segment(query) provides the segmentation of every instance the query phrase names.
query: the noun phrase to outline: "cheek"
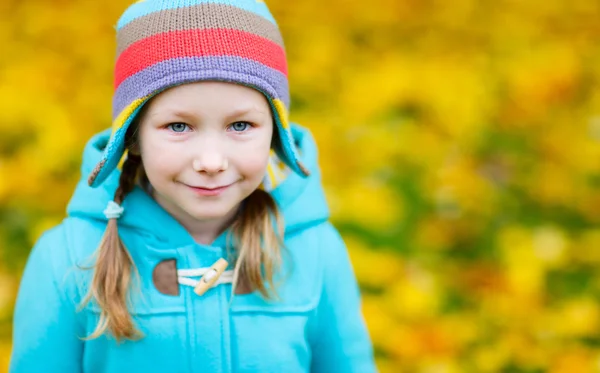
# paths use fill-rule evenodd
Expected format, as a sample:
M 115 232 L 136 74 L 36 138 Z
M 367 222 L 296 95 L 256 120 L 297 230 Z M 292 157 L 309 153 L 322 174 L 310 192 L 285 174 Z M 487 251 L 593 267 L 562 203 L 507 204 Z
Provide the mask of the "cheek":
M 267 154 L 265 157 L 264 155 L 258 156 L 247 157 L 243 160 L 244 164 L 244 172 L 250 177 L 258 177 L 262 178 L 266 171 L 269 159 Z
M 176 170 L 178 157 L 176 157 L 177 152 L 167 148 L 162 144 L 149 138 L 147 141 L 143 142 L 141 148 L 141 155 L 144 168 L 148 178 L 152 181 L 163 177 L 168 176 Z
M 237 152 L 232 155 L 239 171 L 244 174 L 248 178 L 258 178 L 262 179 L 265 173 L 269 161 L 270 151 L 269 142 L 257 147 L 252 147 L 252 149 L 245 149 L 242 151 Z
M 241 172 L 245 173 L 247 177 L 263 177 L 267 168 L 269 161 L 269 157 L 271 153 L 271 143 L 272 129 L 265 129 L 259 133 L 253 141 L 243 144 L 235 144 L 236 150 L 237 151 L 230 153 L 230 156 L 238 166 Z

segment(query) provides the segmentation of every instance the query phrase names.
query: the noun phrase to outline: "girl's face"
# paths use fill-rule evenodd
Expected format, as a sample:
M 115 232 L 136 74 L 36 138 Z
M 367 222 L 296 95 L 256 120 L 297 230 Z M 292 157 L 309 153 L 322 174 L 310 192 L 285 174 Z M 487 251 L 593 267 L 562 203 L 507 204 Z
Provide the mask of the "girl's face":
M 138 147 L 146 175 L 153 188 L 156 201 L 186 227 L 193 227 L 203 223 L 225 221 L 234 216 L 241 201 L 258 188 L 266 172 L 273 133 L 273 120 L 267 99 L 259 92 L 251 88 L 223 82 L 197 82 L 174 87 L 155 96 L 147 105 L 140 119 L 138 135 Z

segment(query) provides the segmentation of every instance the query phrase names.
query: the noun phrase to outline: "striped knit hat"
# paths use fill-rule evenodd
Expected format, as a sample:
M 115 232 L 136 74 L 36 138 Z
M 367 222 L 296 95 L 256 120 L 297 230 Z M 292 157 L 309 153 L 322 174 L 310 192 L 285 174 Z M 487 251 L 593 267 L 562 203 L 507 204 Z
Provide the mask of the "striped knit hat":
M 142 0 L 130 6 L 121 17 L 117 25 L 117 54 L 114 85 L 112 133 L 101 160 L 89 176 L 88 182 L 91 187 L 99 186 L 118 165 L 125 151 L 124 138 L 130 124 L 142 107 L 151 97 L 168 88 L 185 83 L 209 80 L 231 82 L 254 88 L 263 93 L 269 101 L 277 129 L 274 133 L 278 138 L 265 180 L 272 186 L 275 182 L 275 171 L 282 172 L 273 159 L 281 159 L 290 169 L 303 176 L 308 176 L 309 172 L 301 163 L 293 140 L 288 118 L 289 96 L 287 63 L 283 41 L 278 27 L 266 4 L 260 0 Z

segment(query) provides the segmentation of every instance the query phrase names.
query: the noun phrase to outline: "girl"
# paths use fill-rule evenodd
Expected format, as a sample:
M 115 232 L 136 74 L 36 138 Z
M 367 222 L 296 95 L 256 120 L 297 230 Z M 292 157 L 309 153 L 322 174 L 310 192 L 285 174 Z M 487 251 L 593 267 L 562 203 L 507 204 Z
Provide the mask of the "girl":
M 95 135 L 84 148 L 82 178 L 67 209 L 68 216 L 60 225 L 44 233 L 32 250 L 23 276 L 15 308 L 13 348 L 10 373 L 69 372 L 371 372 L 375 370 L 369 338 L 360 311 L 359 292 L 343 241 L 331 224 L 320 180 L 314 141 L 307 129 L 288 123 L 289 98 L 285 52 L 279 29 L 265 4 L 257 0 L 148 0 L 135 3 L 121 16 L 117 26 L 117 54 L 113 108 L 113 128 Z

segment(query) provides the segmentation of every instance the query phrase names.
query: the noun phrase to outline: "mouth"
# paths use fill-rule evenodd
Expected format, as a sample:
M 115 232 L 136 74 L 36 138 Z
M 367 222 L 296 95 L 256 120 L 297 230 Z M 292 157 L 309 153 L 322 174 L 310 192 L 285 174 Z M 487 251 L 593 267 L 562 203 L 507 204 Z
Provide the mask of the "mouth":
M 192 186 L 185 184 L 188 187 L 193 191 L 198 194 L 206 196 L 213 196 L 221 194 L 223 192 L 228 189 L 231 185 L 235 184 L 235 182 L 233 183 L 221 186 L 202 187 Z
M 213 190 L 217 190 L 227 188 L 230 184 L 227 185 L 215 187 L 209 187 L 191 186 L 191 187 L 196 189 L 209 190 L 209 191 Z

